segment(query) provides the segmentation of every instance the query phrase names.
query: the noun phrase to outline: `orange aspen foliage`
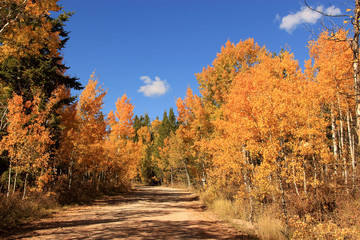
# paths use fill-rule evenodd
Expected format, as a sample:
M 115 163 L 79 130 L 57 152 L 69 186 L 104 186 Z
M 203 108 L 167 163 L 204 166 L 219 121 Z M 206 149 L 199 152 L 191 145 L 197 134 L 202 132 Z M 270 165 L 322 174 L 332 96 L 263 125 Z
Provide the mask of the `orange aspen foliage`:
M 134 137 L 135 131 L 133 127 L 133 112 L 134 106 L 130 103 L 130 99 L 127 98 L 126 94 L 124 94 L 121 99 L 118 99 L 116 103 L 116 110 L 115 114 L 111 111 L 109 114 L 109 122 L 112 127 L 111 129 L 114 136 L 118 138 L 128 139 Z
M 340 30 L 335 33 L 331 34 L 327 32 L 323 32 L 316 41 L 309 42 L 309 52 L 312 59 L 306 65 L 306 72 L 309 78 L 318 83 L 319 94 L 318 95 L 324 107 L 328 111 L 323 111 L 325 116 L 329 119 L 328 125 L 331 130 L 333 157 L 332 166 L 329 168 L 337 172 L 342 169 L 343 173 L 345 187 L 349 190 L 348 179 L 350 168 L 352 173 L 352 186 L 354 187 L 356 179 L 356 166 L 357 164 L 355 146 L 355 136 L 353 117 L 355 114 L 355 97 L 353 65 L 351 61 L 353 57 L 353 52 L 349 46 L 347 32 L 343 30 Z
M 1 149 L 8 151 L 8 155 L 10 160 L 10 167 L 18 167 L 22 160 L 22 154 L 21 156 L 22 146 L 26 143 L 27 129 L 23 126 L 30 120 L 30 116 L 25 114 L 25 108 L 23 100 L 21 96 L 15 94 L 12 98 L 8 100 L 8 115 L 7 113 L 8 123 L 9 123 L 7 127 L 8 134 L 2 138 L 1 142 Z
M 221 106 L 227 102 L 229 92 L 231 91 L 235 78 L 239 73 L 248 71 L 252 66 L 262 60 L 258 57 L 265 52 L 265 48 L 261 48 L 255 43 L 253 39 L 248 39 L 237 44 L 234 44 L 229 41 L 222 47 L 221 52 L 217 54 L 217 58 L 213 62 L 212 66 L 203 69 L 201 73 L 196 74 L 197 79 L 200 86 L 200 91 L 202 97 L 195 97 L 188 91 L 184 101 L 178 99 L 179 122 L 186 120 L 190 122 L 183 125 L 186 125 L 179 128 L 179 134 L 182 134 L 185 142 L 189 141 L 184 138 L 187 135 L 188 140 L 195 136 L 193 143 L 192 155 L 197 159 L 197 165 L 202 167 L 201 179 L 204 183 L 207 169 L 211 167 L 212 156 L 213 152 L 208 143 L 209 139 L 213 139 L 218 132 L 214 131 L 214 121 L 221 118 L 223 114 Z
M 188 139 L 189 142 L 192 139 L 199 140 L 200 136 L 207 135 L 211 130 L 211 125 L 209 121 L 209 117 L 207 112 L 206 112 L 202 101 L 198 96 L 193 94 L 192 90 L 188 87 L 184 101 L 180 97 L 176 103 L 178 111 L 179 117 L 178 115 L 178 120 L 181 124 L 179 129 L 179 133 L 181 133 L 184 140 Z
M 116 102 L 116 108 L 115 115 L 112 110 L 109 114 L 108 120 L 110 127 L 110 131 L 107 143 L 109 164 L 111 168 L 116 173 L 118 177 L 123 183 L 127 183 L 131 179 L 135 177 L 138 164 L 142 151 L 141 146 L 143 141 L 140 141 L 137 143 L 132 140 L 135 135 L 135 131 L 133 127 L 133 110 L 134 106 L 130 103 L 130 99 L 127 98 L 126 94 L 124 94 L 123 97 Z M 142 135 L 140 139 L 143 139 Z
M 159 147 L 159 156 L 160 160 L 158 164 L 158 165 L 166 175 L 171 168 L 171 166 L 169 162 L 170 155 L 169 153 L 172 146 L 169 139 L 170 139 L 170 137 L 166 137 L 164 140 L 164 144 L 163 147 Z
M 180 125 L 176 132 L 177 137 L 181 138 L 182 146 L 186 149 L 182 150 L 185 157 L 190 165 L 191 170 L 196 178 L 199 182 L 206 174 L 206 166 L 210 164 L 209 159 L 205 159 L 204 154 L 207 154 L 203 151 L 199 151 L 203 148 L 204 141 L 211 135 L 213 127 L 210 121 L 209 113 L 206 110 L 201 98 L 193 94 L 192 90 L 188 88 L 184 100 L 179 98 L 176 103 L 179 115 L 178 118 Z
M 161 121 L 157 119 L 156 119 L 152 121 L 151 124 L 150 128 L 150 132 L 156 135 L 157 133 L 158 135 L 158 131 L 161 124 Z
M 151 135 L 148 127 L 147 126 L 143 126 L 138 130 L 137 134 L 139 135 L 139 140 L 141 143 L 142 144 L 147 144 L 151 142 Z
M 23 98 L 20 96 L 15 94 L 8 102 L 8 108 L 9 112 L 7 116 L 9 123 L 7 130 L 8 134 L 2 138 L 1 143 L 2 149 L 8 152 L 10 160 L 10 167 L 12 167 L 18 172 L 25 172 L 27 176 L 34 173 L 37 178 L 37 183 L 36 187 L 42 189 L 45 183 L 50 180 L 50 176 L 48 172 L 48 163 L 50 155 L 50 147 L 53 142 L 51 139 L 52 136 L 47 125 L 49 119 L 49 115 L 53 107 L 58 101 L 58 91 L 56 91 L 50 99 L 44 104 L 41 99 L 40 93 L 35 93 L 33 101 L 23 102 Z M 24 196 L 26 192 L 26 187 L 27 177 L 25 179 Z
M 236 45 L 228 41 L 222 48 L 220 53 L 218 53 L 216 58 L 213 62 L 212 66 L 203 69 L 202 73 L 196 74 L 197 79 L 200 86 L 200 91 L 205 101 L 209 102 L 215 106 L 219 106 L 225 102 L 226 96 L 230 90 L 233 81 L 238 72 L 246 71 L 252 66 L 259 61 L 258 56 L 259 53 L 264 51 L 264 48 L 260 48 L 254 41 L 253 39 L 248 39 L 244 41 L 241 41 Z
M 79 125 L 76 133 L 74 133 L 76 136 L 74 144 L 76 147 L 76 153 L 78 162 L 84 171 L 98 171 L 103 157 L 103 148 L 102 143 L 106 135 L 106 122 L 103 113 L 101 112 L 103 105 L 103 99 L 107 92 L 100 87 L 93 73 L 90 78 L 87 85 L 82 92 L 76 108 L 76 121 Z
M 293 180 L 289 167 L 294 166 L 300 171 L 307 156 L 316 155 L 321 155 L 323 160 L 327 158 L 326 134 L 325 130 L 326 124 L 323 119 L 319 118 L 320 105 L 310 97 L 311 90 L 315 85 L 310 82 L 306 82 L 293 56 L 287 52 L 283 52 L 280 56 L 273 57 L 265 53 L 259 56 L 260 61 L 247 71 L 239 73 L 236 77 L 231 91 L 228 97 L 228 101 L 223 107 L 224 118 L 215 122 L 216 131 L 224 133 L 210 143 L 212 148 L 216 149 L 213 161 L 215 169 L 214 173 L 216 178 L 221 178 L 218 173 L 222 174 L 240 171 L 244 173 L 252 171 L 251 184 L 256 185 L 260 199 L 279 190 L 276 179 Z M 244 175 L 248 179 L 251 175 Z M 296 183 L 301 179 L 295 179 Z M 236 176 L 230 176 L 229 179 Z
M 352 57 L 352 52 L 347 42 L 347 32 L 343 30 L 340 30 L 333 35 L 331 35 L 327 32 L 321 33 L 318 39 L 310 42 L 309 45 L 309 53 L 312 61 L 306 64 L 306 71 L 308 78 L 314 80 L 319 83 L 319 87 L 321 87 L 321 96 L 323 103 L 332 103 L 337 102 L 338 96 L 342 98 L 345 102 L 353 98 L 346 97 L 353 95 L 353 86 L 352 65 L 351 61 Z
M 40 1 L 20 0 L 3 0 L 0 4 L 0 15 L 2 20 L 0 22 L 0 40 L 2 44 L 0 48 L 0 61 L 9 56 L 15 56 L 19 57 L 39 55 L 45 44 L 48 48 L 51 56 L 58 56 L 59 54 L 57 50 L 60 43 L 59 33 L 52 31 L 52 25 L 47 18 L 50 14 L 51 11 L 59 11 L 58 0 L 44 0 Z M 31 24 L 35 21 L 37 22 L 36 26 Z
M 76 159 L 76 140 L 77 134 L 79 130 L 79 124 L 76 117 L 76 113 L 77 103 L 75 103 L 65 106 L 59 109 L 58 112 L 61 118 L 61 122 L 60 129 L 61 127 L 60 142 L 60 147 L 56 151 L 56 163 L 58 166 L 65 165 L 71 168 L 75 165 Z M 60 95 L 60 99 L 68 99 L 70 96 L 70 89 L 62 88 L 62 90 Z
M 170 179 L 170 182 L 173 186 L 174 178 L 176 177 L 176 173 L 180 172 L 183 170 L 185 170 L 186 175 L 189 167 L 190 167 L 187 160 L 188 152 L 187 146 L 184 143 L 183 139 L 177 134 L 171 133 L 170 136 L 164 139 L 164 146 L 159 149 L 160 160 L 158 166 L 161 168 L 165 175 L 165 179 Z M 188 175 L 184 176 L 188 178 Z

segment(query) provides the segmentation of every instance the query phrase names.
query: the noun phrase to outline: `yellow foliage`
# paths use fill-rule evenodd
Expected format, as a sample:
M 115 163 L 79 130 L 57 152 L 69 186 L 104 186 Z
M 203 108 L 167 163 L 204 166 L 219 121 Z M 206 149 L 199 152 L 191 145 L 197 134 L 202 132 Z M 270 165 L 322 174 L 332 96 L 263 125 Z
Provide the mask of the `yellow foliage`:
M 2 41 L 2 45 L 0 47 L 0 62 L 4 59 L 9 56 L 23 57 L 40 55 L 40 50 L 46 45 L 49 50 L 51 56 L 58 57 L 59 55 L 58 49 L 61 42 L 58 32 L 52 32 L 53 27 L 47 18 L 51 11 L 58 11 L 61 9 L 57 4 L 58 0 L 26 1 L 28 0 L 3 0 L 0 4 L 0 9 L 2 9 L 2 15 L 0 17 L 4 20 L 0 26 L 0 37 Z M 32 22 L 35 22 L 39 23 L 34 26 Z

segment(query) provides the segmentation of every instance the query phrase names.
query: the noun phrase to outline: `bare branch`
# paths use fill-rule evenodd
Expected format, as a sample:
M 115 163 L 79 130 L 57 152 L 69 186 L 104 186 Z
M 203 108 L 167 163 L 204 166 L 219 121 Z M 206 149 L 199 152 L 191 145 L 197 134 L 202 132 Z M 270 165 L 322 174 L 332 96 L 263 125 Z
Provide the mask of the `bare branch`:
M 9 20 L 7 20 L 7 21 L 4 25 L 0 30 L 0 37 L 3 32 L 4 32 L 7 27 L 16 21 L 17 21 L 17 20 L 22 13 L 20 10 L 19 12 L 13 19 Z M 23 8 L 26 4 L 28 0 L 24 0 L 18 8 Z M 9 12 L 7 18 L 10 18 L 11 12 Z
M 0 114 L 2 115 L 0 121 L 0 130 L 5 130 L 6 126 L 7 128 L 8 123 L 7 119 L 8 107 L 4 105 L 4 104 L 0 102 L 0 104 L 3 109 L 2 113 Z
M 312 7 L 307 3 L 307 0 L 304 0 L 304 2 L 306 6 L 307 7 L 311 10 L 320 14 L 326 17 L 350 17 L 350 15 L 343 15 L 341 14 L 337 15 L 327 14 Z

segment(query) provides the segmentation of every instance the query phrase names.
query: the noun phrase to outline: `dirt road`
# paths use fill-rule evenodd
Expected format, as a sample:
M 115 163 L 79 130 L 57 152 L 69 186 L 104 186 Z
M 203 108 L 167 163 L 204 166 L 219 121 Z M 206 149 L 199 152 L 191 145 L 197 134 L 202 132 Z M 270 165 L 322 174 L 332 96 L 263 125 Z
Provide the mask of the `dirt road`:
M 31 224 L 23 233 L 11 236 L 10 239 L 251 239 L 215 217 L 209 213 L 202 210 L 203 206 L 196 196 L 184 190 L 164 187 L 154 187 L 142 186 L 137 188 L 131 193 L 108 197 L 102 200 L 95 201 L 92 205 L 76 207 L 54 215 L 52 217 L 40 220 Z

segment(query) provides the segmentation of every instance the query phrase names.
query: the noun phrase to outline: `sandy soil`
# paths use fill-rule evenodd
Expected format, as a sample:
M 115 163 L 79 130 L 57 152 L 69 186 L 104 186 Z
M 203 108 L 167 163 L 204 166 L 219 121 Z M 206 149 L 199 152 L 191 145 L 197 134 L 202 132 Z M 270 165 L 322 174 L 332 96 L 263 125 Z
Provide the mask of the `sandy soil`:
M 96 201 L 91 205 L 72 208 L 49 217 L 32 223 L 28 226 L 25 226 L 22 232 L 8 237 L 6 239 L 251 239 L 237 230 L 218 219 L 209 213 L 203 210 L 204 206 L 198 199 L 196 195 L 190 193 L 185 190 L 165 187 L 156 187 L 142 186 L 136 188 L 133 192 L 116 196 L 107 197 L 106 199 Z

